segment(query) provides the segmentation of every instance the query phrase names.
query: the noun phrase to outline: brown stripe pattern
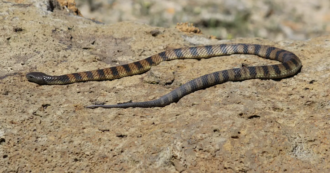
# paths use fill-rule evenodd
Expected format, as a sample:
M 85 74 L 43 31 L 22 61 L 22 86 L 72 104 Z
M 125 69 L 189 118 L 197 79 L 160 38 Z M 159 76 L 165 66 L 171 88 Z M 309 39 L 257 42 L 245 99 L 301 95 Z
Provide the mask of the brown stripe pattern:
M 264 45 L 252 44 L 222 44 L 218 45 L 212 45 L 174 49 L 165 51 L 136 62 L 98 70 L 75 73 L 58 76 L 52 76 L 39 72 L 32 72 L 27 74 L 26 76 L 29 81 L 42 85 L 51 85 L 68 84 L 77 82 L 101 80 L 109 80 L 121 78 L 127 76 L 138 74 L 148 71 L 152 66 L 157 65 L 161 62 L 176 59 L 186 59 L 190 58 L 199 59 L 222 55 L 239 54 L 250 54 L 257 55 L 266 59 L 276 60 L 281 62 L 281 64 L 265 66 L 254 66 L 230 69 L 216 72 L 199 77 L 188 82 L 179 87 L 167 94 L 157 99 L 143 102 L 136 102 L 113 105 L 97 105 L 87 106 L 87 108 L 94 108 L 98 107 L 109 108 L 147 107 L 161 107 L 176 102 L 184 96 L 197 90 L 205 88 L 228 81 L 240 81 L 250 79 L 278 79 L 288 77 L 296 74 L 301 69 L 302 64 L 299 58 L 291 52 L 274 47 Z

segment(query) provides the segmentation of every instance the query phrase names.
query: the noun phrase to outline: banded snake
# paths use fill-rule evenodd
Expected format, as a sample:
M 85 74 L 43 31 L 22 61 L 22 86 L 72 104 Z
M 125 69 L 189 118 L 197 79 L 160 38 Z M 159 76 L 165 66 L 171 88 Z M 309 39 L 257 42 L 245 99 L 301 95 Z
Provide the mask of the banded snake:
M 151 101 L 139 102 L 123 103 L 115 105 L 95 105 L 87 106 L 87 108 L 95 108 L 99 107 L 106 108 L 117 108 L 140 107 L 163 107 L 179 100 L 186 95 L 198 90 L 229 81 L 240 81 L 250 79 L 279 79 L 295 75 L 301 69 L 302 64 L 299 58 L 293 53 L 285 50 L 270 46 L 255 44 L 221 44 L 217 45 L 211 45 L 173 49 L 162 52 L 151 56 L 145 59 L 123 65 L 102 69 L 90 71 L 74 73 L 57 76 L 53 76 L 38 72 L 31 72 L 26 75 L 28 81 L 36 83 L 40 85 L 53 85 L 68 84 L 78 82 L 88 81 L 109 80 L 121 78 L 127 76 L 138 74 L 148 71 L 151 67 L 157 65 L 161 62 L 177 59 L 186 59 L 190 58 L 197 59 L 207 58 L 215 56 L 235 54 L 252 54 L 257 55 L 266 59 L 276 60 L 281 62 L 281 64 L 262 66 L 252 66 L 230 69 L 207 74 L 192 80 L 175 89 L 169 93 Z

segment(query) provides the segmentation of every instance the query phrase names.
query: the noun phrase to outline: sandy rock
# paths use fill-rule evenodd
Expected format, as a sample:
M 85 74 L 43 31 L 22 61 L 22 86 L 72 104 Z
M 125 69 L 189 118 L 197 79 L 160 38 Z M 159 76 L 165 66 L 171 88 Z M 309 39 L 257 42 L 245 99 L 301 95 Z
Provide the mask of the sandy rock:
M 81 12 L 79 10 L 76 6 L 75 0 L 53 0 L 54 4 L 58 4 L 55 2 L 58 2 L 62 8 L 66 8 L 72 12 L 77 15 L 82 16 Z
M 92 21 L 69 13 L 63 10 L 48 11 L 33 1 L 28 1 L 25 6 L 9 2 L 0 2 L 0 49 L 1 53 L 0 76 L 0 172 L 7 172 L 221 172 L 330 172 L 330 152 L 330 61 L 329 57 L 330 43 L 330 36 L 324 36 L 305 41 L 284 41 L 276 42 L 256 38 L 225 41 L 208 40 L 206 36 L 188 36 L 173 28 L 160 28 L 132 22 L 123 22 L 110 25 L 99 24 Z M 168 106 L 161 108 L 85 109 L 84 106 L 99 103 L 113 104 L 130 101 L 143 101 L 157 98 L 192 79 L 205 74 L 229 68 L 240 67 L 242 63 L 250 65 L 276 64 L 277 62 L 266 60 L 250 55 L 237 55 L 217 57 L 201 60 L 176 60 L 162 63 L 143 74 L 110 81 L 78 83 L 69 85 L 47 86 L 39 86 L 26 80 L 25 74 L 32 71 L 40 71 L 48 74 L 55 75 L 103 68 L 139 60 L 167 49 L 202 44 L 213 44 L 225 42 L 253 43 L 272 45 L 292 51 L 301 58 L 303 65 L 301 72 L 293 77 L 280 80 L 250 80 L 239 82 L 229 82 L 195 92 Z M 160 31 L 155 35 L 151 33 L 156 30 Z

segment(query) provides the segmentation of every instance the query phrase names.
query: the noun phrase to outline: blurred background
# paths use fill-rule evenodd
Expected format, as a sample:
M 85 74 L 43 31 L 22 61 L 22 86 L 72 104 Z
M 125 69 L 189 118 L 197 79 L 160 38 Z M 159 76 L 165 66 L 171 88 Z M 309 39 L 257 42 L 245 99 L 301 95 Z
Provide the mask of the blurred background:
M 171 27 L 175 27 L 177 23 L 188 22 L 201 29 L 203 34 L 215 36 L 221 39 L 230 39 L 240 37 L 260 37 L 269 39 L 275 41 L 286 39 L 299 40 L 304 40 L 326 34 L 330 31 L 330 0 L 233 0 L 76 0 L 77 7 L 84 17 L 91 18 L 109 24 L 121 21 L 134 21 L 148 24 L 152 26 Z

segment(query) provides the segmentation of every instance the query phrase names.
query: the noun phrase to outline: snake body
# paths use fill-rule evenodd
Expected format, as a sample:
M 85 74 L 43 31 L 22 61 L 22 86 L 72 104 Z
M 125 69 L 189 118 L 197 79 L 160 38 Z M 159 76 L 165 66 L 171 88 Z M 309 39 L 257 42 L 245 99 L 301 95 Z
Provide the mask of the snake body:
M 153 66 L 157 65 L 161 62 L 176 59 L 189 59 L 187 58 L 199 59 L 222 55 L 239 54 L 250 54 L 257 55 L 266 59 L 276 60 L 281 62 L 281 64 L 262 66 L 252 66 L 230 69 L 207 74 L 192 80 L 184 84 L 165 95 L 157 99 L 149 101 L 125 103 L 114 105 L 95 105 L 87 106 L 87 108 L 94 108 L 98 107 L 109 108 L 147 107 L 162 107 L 177 101 L 186 95 L 198 90 L 229 81 L 240 81 L 250 79 L 279 79 L 295 75 L 301 68 L 302 64 L 299 58 L 293 53 L 283 49 L 264 45 L 254 44 L 221 44 L 217 45 L 210 45 L 194 47 L 181 48 L 169 50 L 159 53 L 142 60 L 127 64 L 108 68 L 90 71 L 68 74 L 57 76 L 52 76 L 39 72 L 32 72 L 27 74 L 26 76 L 29 81 L 42 85 L 51 85 L 68 84 L 77 82 L 101 80 L 109 80 L 116 79 L 145 72 L 149 70 Z

